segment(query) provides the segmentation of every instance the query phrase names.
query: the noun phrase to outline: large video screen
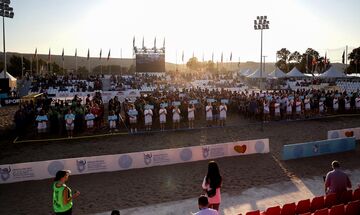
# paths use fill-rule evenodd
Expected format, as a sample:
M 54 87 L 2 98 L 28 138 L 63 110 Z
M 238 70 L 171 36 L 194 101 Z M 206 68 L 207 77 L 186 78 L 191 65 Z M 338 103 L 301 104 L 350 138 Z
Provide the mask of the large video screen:
M 142 73 L 151 72 L 165 72 L 165 54 L 161 53 L 143 53 L 139 54 L 136 54 L 136 72 Z

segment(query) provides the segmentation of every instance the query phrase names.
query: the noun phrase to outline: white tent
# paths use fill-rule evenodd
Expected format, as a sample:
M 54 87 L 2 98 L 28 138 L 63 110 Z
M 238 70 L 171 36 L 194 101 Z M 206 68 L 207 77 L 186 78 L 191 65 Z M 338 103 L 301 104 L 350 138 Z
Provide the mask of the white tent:
M 282 78 L 286 76 L 286 75 L 283 71 L 276 67 L 276 69 L 268 75 L 268 77 L 273 78 Z
M 326 78 L 337 78 L 346 77 L 346 75 L 342 72 L 338 71 L 334 66 L 331 66 L 327 71 L 319 75 L 319 77 Z
M 6 78 L 9 78 L 9 86 L 11 89 L 16 88 L 17 84 L 16 85 L 17 79 L 7 72 L 6 73 Z M 4 72 L 3 70 L 0 74 L 0 79 L 3 79 L 4 77 Z
M 243 69 L 245 70 L 241 70 L 239 74 L 241 76 L 247 76 L 251 74 L 251 70 L 249 69 Z
M 261 76 L 260 71 L 258 68 L 256 71 L 251 74 L 246 77 L 251 78 L 266 78 L 267 76 L 267 74 L 263 71 Z
M 290 72 L 286 74 L 286 77 L 301 77 L 299 78 L 303 77 L 307 77 L 302 73 L 295 67 L 290 71 Z

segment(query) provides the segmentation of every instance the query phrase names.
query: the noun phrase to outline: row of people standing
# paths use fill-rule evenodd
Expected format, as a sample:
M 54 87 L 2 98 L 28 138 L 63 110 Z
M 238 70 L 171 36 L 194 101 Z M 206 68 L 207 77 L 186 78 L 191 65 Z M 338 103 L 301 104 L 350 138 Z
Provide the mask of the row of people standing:
M 225 125 L 227 114 L 227 107 L 225 103 L 218 105 L 211 104 L 210 101 L 205 108 L 205 114 L 207 123 L 207 127 L 213 125 L 213 122 L 217 123 L 219 120 L 221 126 Z M 182 113 L 178 105 L 176 105 L 169 108 L 165 106 L 161 106 L 158 111 L 158 114 L 160 126 L 160 130 L 164 132 L 167 121 L 168 114 L 171 114 L 173 129 L 180 129 L 181 113 Z M 126 113 L 130 126 L 130 132 L 132 133 L 137 132 L 138 127 L 139 123 L 138 119 L 139 111 L 136 109 L 134 104 L 129 104 L 129 107 Z M 152 130 L 153 121 L 154 117 L 154 110 L 153 106 L 145 105 L 143 113 L 144 119 L 145 130 L 148 131 Z M 188 104 L 187 113 L 188 128 L 190 129 L 194 128 L 194 124 L 196 113 L 197 112 L 194 104 Z

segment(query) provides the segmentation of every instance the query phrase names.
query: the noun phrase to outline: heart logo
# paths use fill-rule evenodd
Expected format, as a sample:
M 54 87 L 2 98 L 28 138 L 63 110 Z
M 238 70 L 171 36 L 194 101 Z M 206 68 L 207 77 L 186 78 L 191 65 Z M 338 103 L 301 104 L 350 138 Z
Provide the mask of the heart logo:
M 235 147 L 234 145 L 234 150 L 239 153 L 245 153 L 247 148 L 247 147 L 248 146 L 244 145 L 239 146 L 241 145 L 236 145 Z
M 352 131 L 346 131 L 345 134 L 346 137 L 353 137 L 354 136 L 354 132 Z

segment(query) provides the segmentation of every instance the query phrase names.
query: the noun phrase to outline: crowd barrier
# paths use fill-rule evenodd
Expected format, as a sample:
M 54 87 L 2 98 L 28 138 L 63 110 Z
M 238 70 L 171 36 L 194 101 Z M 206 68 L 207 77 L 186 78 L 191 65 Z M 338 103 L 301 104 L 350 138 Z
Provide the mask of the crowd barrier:
M 285 145 L 283 147 L 283 151 L 282 156 L 283 160 L 287 160 L 300 158 L 317 156 L 327 154 L 342 152 L 346 151 L 355 150 L 356 145 L 356 141 L 354 137 L 349 137 L 347 138 L 342 138 L 326 140 L 295 144 Z
M 360 127 L 356 127 L 358 128 L 349 128 L 337 130 L 332 130 L 328 131 L 327 136 L 328 139 L 333 139 L 349 137 L 355 137 L 356 140 L 360 140 Z
M 73 175 L 93 173 L 118 171 L 132 169 L 174 164 L 181 163 L 198 161 L 233 156 L 238 156 L 259 153 L 269 153 L 269 139 L 260 139 L 256 140 L 241 141 L 217 144 L 179 148 L 168 149 L 140 152 L 121 154 L 87 157 L 64 159 L 33 162 L 13 164 L 0 165 L 0 184 L 42 179 L 53 178 L 58 170 L 67 169 L 71 170 Z

